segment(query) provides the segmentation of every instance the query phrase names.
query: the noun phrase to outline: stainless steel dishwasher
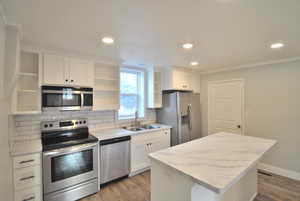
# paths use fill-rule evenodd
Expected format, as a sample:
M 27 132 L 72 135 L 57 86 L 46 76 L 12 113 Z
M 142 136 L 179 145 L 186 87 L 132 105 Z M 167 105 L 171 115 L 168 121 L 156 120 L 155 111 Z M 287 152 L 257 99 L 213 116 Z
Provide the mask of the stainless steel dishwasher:
M 127 137 L 122 137 L 105 140 L 100 141 L 100 184 L 102 185 L 114 180 L 128 176 L 130 172 L 130 141 L 131 137 L 129 136 L 125 136 Z

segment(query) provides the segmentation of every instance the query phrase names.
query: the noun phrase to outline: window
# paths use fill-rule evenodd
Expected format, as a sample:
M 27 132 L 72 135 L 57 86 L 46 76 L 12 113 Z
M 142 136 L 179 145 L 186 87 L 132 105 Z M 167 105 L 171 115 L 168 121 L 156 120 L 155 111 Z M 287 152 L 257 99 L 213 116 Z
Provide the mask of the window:
M 122 68 L 120 72 L 120 109 L 118 115 L 120 120 L 121 119 L 130 119 L 135 118 L 135 113 L 138 112 L 138 117 L 140 118 L 144 117 L 144 72 L 140 70 L 136 70 L 132 69 Z

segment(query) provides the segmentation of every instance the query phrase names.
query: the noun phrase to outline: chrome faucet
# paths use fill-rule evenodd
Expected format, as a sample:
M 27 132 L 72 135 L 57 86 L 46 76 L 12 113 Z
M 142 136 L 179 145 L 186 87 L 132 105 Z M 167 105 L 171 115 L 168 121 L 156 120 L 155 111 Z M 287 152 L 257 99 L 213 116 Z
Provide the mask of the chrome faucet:
M 136 111 L 135 114 L 135 126 L 136 128 L 140 127 L 141 124 L 139 120 L 138 122 L 138 111 Z

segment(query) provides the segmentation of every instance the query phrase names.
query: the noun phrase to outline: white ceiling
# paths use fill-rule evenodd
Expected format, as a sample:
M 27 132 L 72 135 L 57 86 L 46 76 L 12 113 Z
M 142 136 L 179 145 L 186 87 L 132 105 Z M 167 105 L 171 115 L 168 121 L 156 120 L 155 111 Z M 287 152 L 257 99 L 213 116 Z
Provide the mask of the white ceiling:
M 300 0 L 295 0 L 0 0 L 5 12 L 8 23 L 21 24 L 23 31 L 23 43 L 46 48 L 58 48 L 70 51 L 78 52 L 116 62 L 120 61 L 130 65 L 185 66 L 189 67 L 189 61 L 199 61 L 200 65 L 195 67 L 203 71 L 209 71 L 221 68 L 227 68 L 256 63 L 292 58 L 300 56 Z M 101 37 L 108 35 L 114 37 L 116 43 L 112 46 L 107 46 L 100 43 Z M 274 42 L 284 42 L 285 48 L 278 50 L 272 50 L 268 47 Z M 195 44 L 195 48 L 189 51 L 180 48 L 183 42 L 191 42 Z

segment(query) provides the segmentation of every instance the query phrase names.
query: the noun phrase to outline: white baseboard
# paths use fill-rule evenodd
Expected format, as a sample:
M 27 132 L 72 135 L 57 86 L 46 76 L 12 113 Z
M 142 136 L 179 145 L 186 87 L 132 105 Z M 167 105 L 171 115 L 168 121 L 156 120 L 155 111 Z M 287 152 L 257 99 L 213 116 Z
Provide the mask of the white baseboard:
M 296 180 L 300 181 L 300 173 L 298 172 L 293 171 L 277 167 L 263 163 L 259 163 L 258 165 L 258 169 L 259 169 L 282 176 L 290 178 Z
M 146 171 L 150 170 L 150 167 L 146 167 L 148 168 L 144 168 L 130 173 L 129 176 L 130 177 L 132 177 L 142 173 Z

